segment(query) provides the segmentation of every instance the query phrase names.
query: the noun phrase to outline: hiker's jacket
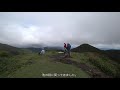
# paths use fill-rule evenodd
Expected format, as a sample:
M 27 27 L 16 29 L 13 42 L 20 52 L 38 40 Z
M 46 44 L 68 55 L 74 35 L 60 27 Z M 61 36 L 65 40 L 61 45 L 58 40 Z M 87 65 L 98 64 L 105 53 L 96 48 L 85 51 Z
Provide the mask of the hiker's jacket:
M 71 49 L 71 45 L 69 44 L 67 44 L 67 50 L 70 50 Z
M 64 44 L 64 48 L 67 48 L 67 46 L 68 45 Z

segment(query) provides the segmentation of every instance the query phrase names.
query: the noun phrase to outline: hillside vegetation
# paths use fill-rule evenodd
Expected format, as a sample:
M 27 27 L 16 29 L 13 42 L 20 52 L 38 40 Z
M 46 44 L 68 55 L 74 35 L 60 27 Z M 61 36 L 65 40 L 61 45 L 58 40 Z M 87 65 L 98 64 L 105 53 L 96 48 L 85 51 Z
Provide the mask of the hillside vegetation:
M 64 55 L 58 53 L 58 50 L 50 50 L 46 51 L 45 55 L 39 55 L 38 52 L 34 52 L 29 49 L 23 49 L 17 48 L 7 45 L 0 44 L 0 77 L 3 78 L 44 78 L 85 78 L 119 78 L 120 76 L 120 67 L 119 63 L 115 61 L 110 58 L 102 51 L 92 46 L 87 44 L 83 44 L 83 45 L 76 48 L 72 50 L 71 54 L 71 58 L 64 58 Z M 50 74 L 59 74 L 60 75 L 59 76 L 53 76 Z M 48 74 L 48 76 L 43 76 L 44 74 Z M 66 76 L 65 77 L 65 73 L 67 75 L 69 76 Z M 70 76 L 68 75 L 73 75 L 74 76 Z M 61 74 L 62 74 L 64 75 L 60 76 Z

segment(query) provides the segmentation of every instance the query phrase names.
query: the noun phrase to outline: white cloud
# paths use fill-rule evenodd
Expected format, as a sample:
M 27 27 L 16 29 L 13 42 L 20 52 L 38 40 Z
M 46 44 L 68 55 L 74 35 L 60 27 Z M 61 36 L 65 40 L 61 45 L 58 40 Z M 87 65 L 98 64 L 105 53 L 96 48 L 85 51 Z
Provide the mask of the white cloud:
M 120 42 L 119 37 L 120 39 L 120 24 L 119 26 L 120 20 L 120 13 L 116 12 L 0 12 L 0 43 L 4 43 L 16 46 L 26 46 L 31 44 L 46 45 L 62 46 L 64 42 L 68 42 L 72 44 L 74 46 L 79 45 L 83 43 L 88 43 L 94 45 L 98 47 L 102 47 L 119 48 Z

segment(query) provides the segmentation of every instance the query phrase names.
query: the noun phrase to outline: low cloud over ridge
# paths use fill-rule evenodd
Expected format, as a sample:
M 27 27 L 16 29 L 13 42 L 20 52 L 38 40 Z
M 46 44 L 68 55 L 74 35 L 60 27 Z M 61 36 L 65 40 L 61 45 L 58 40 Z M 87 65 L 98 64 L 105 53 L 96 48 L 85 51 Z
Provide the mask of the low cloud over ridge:
M 64 41 L 65 42 L 68 42 L 72 44 L 73 46 L 77 46 L 84 43 L 88 43 L 95 46 L 99 48 L 109 48 L 120 49 L 120 39 L 119 41 L 120 35 L 120 24 L 119 26 L 120 20 L 120 13 L 118 12 L 0 12 L 0 43 L 3 43 L 19 47 L 31 46 L 33 45 L 42 46 L 40 45 L 47 46 L 63 46 Z

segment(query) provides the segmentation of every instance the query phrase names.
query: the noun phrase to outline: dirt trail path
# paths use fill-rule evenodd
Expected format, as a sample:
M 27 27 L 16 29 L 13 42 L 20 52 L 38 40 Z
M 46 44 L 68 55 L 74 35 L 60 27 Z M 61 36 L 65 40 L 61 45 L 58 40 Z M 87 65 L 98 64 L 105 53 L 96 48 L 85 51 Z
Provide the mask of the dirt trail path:
M 108 78 L 110 77 L 106 75 L 98 69 L 96 68 L 92 68 L 89 66 L 83 63 L 81 63 L 74 61 L 70 58 L 66 58 L 61 54 L 56 55 L 50 56 L 50 58 L 53 58 L 54 62 L 59 62 L 72 65 L 82 69 L 83 71 L 87 72 L 90 76 L 92 78 Z

